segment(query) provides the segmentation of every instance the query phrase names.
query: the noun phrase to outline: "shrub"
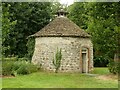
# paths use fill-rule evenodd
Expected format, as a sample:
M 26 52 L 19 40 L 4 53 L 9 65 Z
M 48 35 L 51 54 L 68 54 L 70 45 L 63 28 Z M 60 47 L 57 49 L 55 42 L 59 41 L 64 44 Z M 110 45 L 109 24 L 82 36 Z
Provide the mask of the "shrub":
M 94 57 L 93 61 L 94 59 L 94 66 L 97 67 L 107 67 L 107 65 L 109 62 L 107 58 L 103 56 L 96 56 L 98 57 Z
M 24 74 L 29 74 L 29 72 L 27 64 L 23 63 L 21 65 L 17 70 L 17 74 L 21 74 L 26 75 Z
M 108 65 L 108 68 L 111 73 L 116 74 L 120 73 L 120 62 L 115 62 L 112 60 L 111 60 Z
M 29 59 L 31 63 L 33 53 L 34 53 L 35 42 L 35 38 L 33 37 L 29 37 L 26 45 L 27 47 L 27 55 L 26 53 L 25 57 L 29 58 Z
M 3 61 L 2 64 L 2 75 L 6 75 L 4 76 L 8 75 L 11 75 L 12 74 L 12 70 L 13 62 L 11 61 Z
M 22 75 L 26 74 L 29 74 L 37 71 L 38 70 L 37 66 L 32 64 L 32 63 L 24 61 L 19 61 L 15 63 L 14 68 L 14 69 L 17 73 L 18 74 L 24 74 Z
M 2 75 L 12 75 L 13 73 L 13 68 L 14 62 L 18 60 L 18 58 L 17 57 L 13 57 L 7 58 L 2 57 Z
M 29 73 L 32 73 L 38 71 L 39 68 L 37 67 L 38 66 L 31 63 L 29 63 L 28 66 Z
M 3 63 L 2 66 L 2 75 L 10 75 L 23 74 L 23 75 L 26 74 L 32 73 L 38 71 L 38 67 L 35 65 L 34 65 L 28 61 L 25 61 L 25 58 L 23 61 L 23 58 L 18 59 L 18 61 L 11 60 L 10 58 L 7 58 L 7 60 L 4 59 L 2 63 Z
M 14 72 L 15 71 L 18 70 L 22 63 L 20 62 L 22 61 L 17 61 L 15 62 L 14 63 L 12 68 Z
M 61 64 L 62 55 L 61 50 L 62 50 L 61 47 L 59 51 L 57 47 L 57 51 L 55 55 L 55 60 L 53 57 L 53 64 L 55 67 L 55 72 L 57 73 L 59 68 Z

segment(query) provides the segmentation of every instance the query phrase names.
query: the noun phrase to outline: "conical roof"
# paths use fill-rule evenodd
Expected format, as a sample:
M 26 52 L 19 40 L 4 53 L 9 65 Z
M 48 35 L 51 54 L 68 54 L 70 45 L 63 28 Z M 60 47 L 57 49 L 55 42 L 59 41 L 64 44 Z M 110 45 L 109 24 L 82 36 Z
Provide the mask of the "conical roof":
M 73 22 L 66 17 L 58 16 L 60 17 L 57 17 L 46 26 L 39 31 L 33 35 L 31 36 L 40 37 L 54 37 L 52 36 L 61 37 L 90 37 L 90 35 L 88 34 L 83 30 L 78 27 L 80 26 L 78 26 Z

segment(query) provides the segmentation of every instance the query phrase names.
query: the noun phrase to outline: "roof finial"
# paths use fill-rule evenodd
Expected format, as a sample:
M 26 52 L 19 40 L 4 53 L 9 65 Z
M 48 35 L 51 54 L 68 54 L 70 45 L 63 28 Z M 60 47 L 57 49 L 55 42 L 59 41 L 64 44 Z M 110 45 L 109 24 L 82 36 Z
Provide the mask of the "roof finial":
M 63 10 L 64 9 L 61 9 L 59 10 L 55 13 L 59 16 L 65 16 L 69 13 L 68 12 Z

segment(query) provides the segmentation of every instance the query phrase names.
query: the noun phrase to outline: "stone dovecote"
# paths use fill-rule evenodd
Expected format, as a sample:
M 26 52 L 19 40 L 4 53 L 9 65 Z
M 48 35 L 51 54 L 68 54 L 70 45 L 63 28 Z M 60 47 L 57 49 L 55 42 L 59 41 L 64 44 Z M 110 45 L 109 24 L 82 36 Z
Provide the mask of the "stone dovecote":
M 61 65 L 59 69 L 59 72 L 74 72 L 87 73 L 91 70 L 93 69 L 93 45 L 90 38 L 91 36 L 85 32 L 85 31 L 81 29 L 73 22 L 66 17 L 65 16 L 67 13 L 63 11 L 60 11 L 56 13 L 59 14 L 58 17 L 57 17 L 46 26 L 42 29 L 36 33 L 30 36 L 35 37 L 35 48 L 34 53 L 32 58 L 32 62 L 35 64 L 41 65 L 42 68 L 47 71 L 55 71 L 55 68 L 52 62 L 54 56 L 56 52 L 57 48 L 62 48 L 62 56 Z

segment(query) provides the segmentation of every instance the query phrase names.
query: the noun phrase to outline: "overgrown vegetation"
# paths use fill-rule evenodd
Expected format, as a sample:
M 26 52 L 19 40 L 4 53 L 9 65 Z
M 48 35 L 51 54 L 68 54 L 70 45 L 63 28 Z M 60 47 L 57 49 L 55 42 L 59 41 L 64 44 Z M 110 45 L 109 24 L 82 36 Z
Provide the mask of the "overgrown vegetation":
M 107 67 L 107 66 L 109 62 L 108 58 L 107 58 L 103 56 L 96 56 L 95 58 L 95 55 L 93 60 L 94 62 L 94 67 Z
M 10 76 L 11 75 L 16 76 L 18 74 L 22 74 L 23 75 L 32 73 L 38 71 L 38 69 L 41 67 L 31 64 L 33 63 L 30 63 L 28 59 L 27 62 L 25 58 L 19 58 L 21 59 L 17 58 L 12 59 L 14 58 L 3 58 L 2 63 L 2 75 L 6 76 Z
M 26 47 L 27 45 L 27 52 L 26 56 L 30 61 L 31 62 L 34 51 L 35 47 L 35 38 L 33 37 L 29 37 L 28 40 Z
M 53 64 L 55 67 L 55 72 L 57 73 L 60 67 L 61 63 L 62 56 L 61 49 L 62 51 L 61 47 L 59 51 L 58 47 L 55 55 L 55 57 L 53 57 Z
M 116 74 L 120 73 L 120 62 L 116 62 L 112 60 L 111 60 L 109 64 L 108 63 L 108 68 L 111 73 Z

